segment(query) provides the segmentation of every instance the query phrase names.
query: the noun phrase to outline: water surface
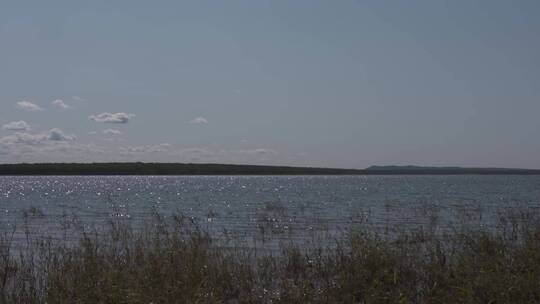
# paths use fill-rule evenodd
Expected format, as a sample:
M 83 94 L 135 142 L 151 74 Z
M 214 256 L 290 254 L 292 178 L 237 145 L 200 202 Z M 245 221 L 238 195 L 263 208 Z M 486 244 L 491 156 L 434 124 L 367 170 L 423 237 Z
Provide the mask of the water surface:
M 217 236 L 253 244 L 259 242 L 312 239 L 326 235 L 332 235 L 356 226 L 369 225 L 373 230 L 394 231 L 410 227 L 428 227 L 442 230 L 459 225 L 481 226 L 490 224 L 501 212 L 517 206 L 535 210 L 540 206 L 540 176 L 401 176 L 109 176 L 27 176 L 0 176 L 0 224 L 3 230 L 16 228 L 18 237 L 22 237 L 24 223 L 32 227 L 34 232 L 60 234 L 66 225 L 66 219 L 75 217 L 86 228 L 98 228 L 111 219 L 120 219 L 139 224 L 149 220 L 153 213 L 168 215 L 178 212 L 193 218 Z

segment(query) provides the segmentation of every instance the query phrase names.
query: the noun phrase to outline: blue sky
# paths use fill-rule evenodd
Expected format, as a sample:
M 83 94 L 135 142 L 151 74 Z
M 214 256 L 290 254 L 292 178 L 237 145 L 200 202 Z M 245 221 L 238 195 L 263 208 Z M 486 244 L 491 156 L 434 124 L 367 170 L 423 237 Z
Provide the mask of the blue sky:
M 1 1 L 0 7 L 0 162 L 117 161 L 160 161 L 277 164 L 360 168 L 375 164 L 459 165 L 540 168 L 540 1 L 251 1 Z

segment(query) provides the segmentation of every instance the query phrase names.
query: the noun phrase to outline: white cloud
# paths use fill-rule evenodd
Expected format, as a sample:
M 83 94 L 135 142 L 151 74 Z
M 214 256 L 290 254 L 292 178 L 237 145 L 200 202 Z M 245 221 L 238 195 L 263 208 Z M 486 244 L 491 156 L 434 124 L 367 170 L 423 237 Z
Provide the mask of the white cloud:
M 171 156 L 173 156 L 175 161 L 186 162 L 208 162 L 231 163 L 257 163 L 261 161 L 268 161 L 278 154 L 276 150 L 264 148 L 248 149 L 216 149 L 198 148 L 185 148 L 176 150 L 169 151 Z
M 20 109 L 20 110 L 36 112 L 34 111 L 43 111 L 43 109 L 39 106 L 29 101 L 20 101 L 16 103 L 16 108 Z
M 235 150 L 233 150 L 229 152 L 240 154 L 256 156 L 267 156 L 274 155 L 278 154 L 276 150 L 264 148 L 259 148 L 257 149 Z
M 83 102 L 86 100 L 78 96 L 72 96 L 73 99 L 78 102 Z
M 153 145 L 136 146 L 120 147 L 119 149 L 121 152 L 130 154 L 149 153 L 168 152 L 170 147 L 171 147 L 171 144 L 167 143 L 161 143 L 163 144 Z
M 246 152 L 258 155 L 276 155 L 277 153 L 278 152 L 272 149 L 260 148 L 259 149 L 249 150 Z
M 100 159 L 107 159 L 112 156 L 112 151 L 104 147 L 91 144 L 80 144 L 74 141 L 75 137 L 66 135 L 62 132 L 54 129 L 48 132 L 40 134 L 17 133 L 4 137 L 0 137 L 0 154 L 6 155 L 2 159 L 6 162 L 81 162 L 96 161 L 98 154 Z
M 47 139 L 53 141 L 72 141 L 76 139 L 76 137 L 72 135 L 66 135 L 61 129 L 57 128 L 52 128 L 48 133 Z
M 188 123 L 195 124 L 208 124 L 208 120 L 206 118 L 202 117 L 197 117 L 193 119 Z
M 108 135 L 121 135 L 124 133 L 119 130 L 113 129 L 106 129 L 102 131 L 103 134 Z
M 46 132 L 38 133 L 17 132 L 8 136 L 0 137 L 0 153 L 7 156 L 3 158 L 12 162 L 49 162 L 47 161 L 61 162 L 69 160 L 72 161 L 80 161 L 102 151 L 98 147 L 91 145 L 83 145 L 75 142 L 76 137 L 72 135 L 67 135 L 60 129 L 54 128 Z
M 52 129 L 47 132 L 35 134 L 28 132 L 17 132 L 5 137 L 0 137 L 0 160 L 15 162 L 42 162 L 59 161 L 64 162 L 73 161 L 77 162 L 86 161 L 94 162 L 105 161 L 142 161 L 153 162 L 157 161 L 182 162 L 242 163 L 253 164 L 273 164 L 278 160 L 276 156 L 284 156 L 275 150 L 265 147 L 249 149 L 223 149 L 200 147 L 187 147 L 181 148 L 167 143 L 144 145 L 120 145 L 115 141 L 120 137 L 114 137 L 115 143 L 105 143 L 101 145 L 96 145 L 92 143 L 78 143 L 73 135 L 66 135 L 61 129 Z M 103 134 L 100 129 L 97 134 Z
M 4 125 L 2 127 L 3 130 L 16 131 L 30 131 L 31 129 L 30 125 L 24 121 L 13 121 L 15 122 L 11 122 Z
M 72 141 L 77 138 L 73 135 L 66 135 L 61 129 L 57 128 L 53 128 L 47 132 L 34 134 L 22 132 L 17 132 L 11 135 L 6 136 L 0 138 L 0 144 L 7 146 L 41 146 L 46 145 L 52 142 L 59 142 Z
M 63 100 L 59 99 L 57 99 L 51 102 L 51 104 L 55 107 L 61 109 L 66 109 L 70 108 L 70 106 L 66 104 Z
M 6 145 L 7 146 L 19 144 L 24 145 L 37 145 L 46 140 L 47 136 L 46 134 L 32 134 L 21 132 L 17 132 L 17 133 L 0 138 L 0 144 Z
M 113 113 L 106 112 L 96 115 L 91 115 L 89 118 L 94 121 L 104 123 L 109 123 L 124 124 L 128 123 L 130 119 L 131 119 L 136 116 L 133 114 L 128 114 L 123 112 L 115 113 Z
M 220 159 L 218 153 L 204 148 L 187 148 L 174 151 L 175 158 L 177 158 L 184 162 L 218 162 Z

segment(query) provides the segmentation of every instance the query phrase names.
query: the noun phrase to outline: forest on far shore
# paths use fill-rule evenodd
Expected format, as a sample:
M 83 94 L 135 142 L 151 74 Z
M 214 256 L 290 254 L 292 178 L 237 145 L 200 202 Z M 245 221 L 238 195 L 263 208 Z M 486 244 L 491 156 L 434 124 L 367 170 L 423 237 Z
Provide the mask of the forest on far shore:
M 526 169 L 482 168 L 438 167 L 403 166 L 373 166 L 366 169 L 347 169 L 325 168 L 280 166 L 243 165 L 221 164 L 170 163 L 148 163 L 137 162 L 133 163 L 70 163 L 16 164 L 0 164 L 0 175 L 401 175 L 427 175 L 431 174 L 442 175 L 472 174 L 493 175 L 517 174 L 524 175 L 540 175 L 540 170 Z

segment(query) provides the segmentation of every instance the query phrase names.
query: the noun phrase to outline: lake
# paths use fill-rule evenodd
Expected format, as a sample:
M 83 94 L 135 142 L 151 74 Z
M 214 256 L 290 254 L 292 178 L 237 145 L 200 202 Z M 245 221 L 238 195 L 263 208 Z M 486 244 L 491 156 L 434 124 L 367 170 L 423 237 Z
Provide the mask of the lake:
M 226 242 L 238 242 L 251 246 L 273 246 L 286 241 L 304 242 L 337 235 L 352 228 L 363 227 L 387 233 L 418 228 L 443 231 L 464 225 L 475 228 L 489 227 L 499 216 L 517 208 L 536 212 L 540 206 L 540 176 L 490 176 L 472 175 L 450 176 L 399 176 L 70 176 L 0 176 L 0 225 L 4 231 L 15 230 L 15 238 L 24 238 L 25 229 L 34 234 L 62 235 L 71 220 L 76 219 L 77 223 L 87 229 L 98 229 L 111 219 L 130 222 L 137 226 L 147 222 L 156 213 L 166 216 L 176 213 L 181 213 L 192 218 L 218 238 Z

